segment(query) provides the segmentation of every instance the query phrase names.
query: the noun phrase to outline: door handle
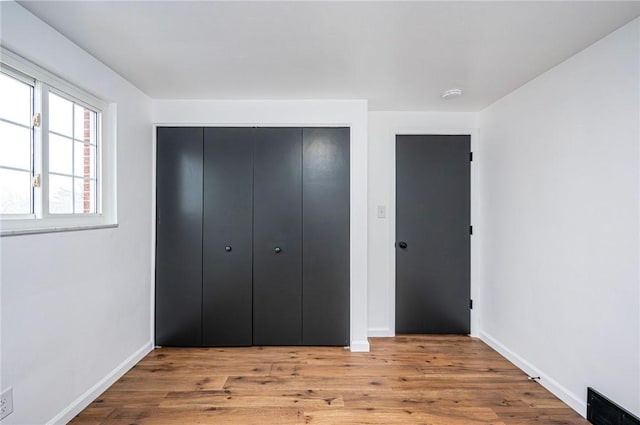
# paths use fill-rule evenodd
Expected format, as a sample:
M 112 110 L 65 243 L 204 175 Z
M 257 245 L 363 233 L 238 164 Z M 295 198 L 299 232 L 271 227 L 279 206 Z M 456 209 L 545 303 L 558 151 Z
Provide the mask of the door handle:
M 275 253 L 279 253 L 281 252 L 281 248 L 279 247 L 275 247 L 274 251 Z
M 406 249 L 407 247 L 407 243 L 403 241 L 402 241 L 398 243 L 398 246 L 402 249 Z
M 225 246 L 225 251 L 228 252 L 232 251 L 232 247 L 230 246 Z

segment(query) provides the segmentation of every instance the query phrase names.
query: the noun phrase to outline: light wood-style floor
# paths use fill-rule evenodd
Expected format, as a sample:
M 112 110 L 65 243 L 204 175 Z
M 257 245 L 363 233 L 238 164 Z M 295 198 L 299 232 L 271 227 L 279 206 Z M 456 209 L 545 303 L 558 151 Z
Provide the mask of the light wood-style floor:
M 481 341 L 463 336 L 400 336 L 393 338 L 371 338 L 371 353 L 352 353 L 342 348 L 316 347 L 185 348 L 163 348 L 153 351 L 73 420 L 72 425 L 223 424 L 261 425 L 316 424 L 385 424 L 452 424 L 588 424 L 580 416 Z

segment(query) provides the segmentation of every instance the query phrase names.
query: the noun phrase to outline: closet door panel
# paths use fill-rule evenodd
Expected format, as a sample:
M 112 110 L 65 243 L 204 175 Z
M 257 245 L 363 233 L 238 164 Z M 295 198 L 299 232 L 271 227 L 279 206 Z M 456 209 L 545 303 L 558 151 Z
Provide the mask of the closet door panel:
M 253 184 L 253 128 L 204 128 L 204 148 L 203 209 L 203 283 L 202 294 L 203 328 L 203 346 L 247 346 L 252 344 L 252 234 Z
M 302 128 L 261 128 L 256 130 L 254 149 L 254 212 L 253 345 L 300 345 L 302 341 L 301 329 L 302 311 L 302 294 L 301 273 L 302 253 L 301 238 Z
M 303 345 L 349 345 L 350 306 L 350 128 L 304 128 L 303 133 L 303 289 Z
M 202 244 L 202 196 L 203 128 L 157 128 L 157 156 L 156 269 L 155 336 L 157 345 L 166 346 L 201 346 Z

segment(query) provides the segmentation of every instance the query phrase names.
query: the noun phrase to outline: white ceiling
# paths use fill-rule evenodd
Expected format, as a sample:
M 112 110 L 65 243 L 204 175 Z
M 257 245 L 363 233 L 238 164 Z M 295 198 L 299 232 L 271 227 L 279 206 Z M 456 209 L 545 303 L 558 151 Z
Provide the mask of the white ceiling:
M 368 99 L 370 110 L 409 110 L 476 111 L 481 109 L 640 15 L 640 2 L 450 2 L 269 2 L 109 1 L 21 1 L 22 5 L 119 73 L 153 98 L 216 99 Z M 465 93 L 462 98 L 446 101 L 440 99 L 441 91 L 456 87 L 462 88 Z

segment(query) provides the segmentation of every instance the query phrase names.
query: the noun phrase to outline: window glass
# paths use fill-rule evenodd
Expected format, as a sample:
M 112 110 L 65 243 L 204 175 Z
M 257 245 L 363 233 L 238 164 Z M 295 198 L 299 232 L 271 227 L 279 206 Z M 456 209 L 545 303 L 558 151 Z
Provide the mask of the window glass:
M 96 147 L 92 145 L 76 142 L 74 143 L 74 176 L 86 178 L 95 178 L 96 162 L 95 151 L 96 153 Z
M 49 134 L 49 171 L 51 172 L 72 175 L 73 157 L 73 145 L 71 139 L 59 136 L 54 134 Z
M 50 175 L 49 180 L 49 209 L 52 214 L 73 214 L 73 177 L 54 175 Z
M 0 73 L 0 93 L 3 93 L 0 97 L 0 118 L 26 127 L 30 126 L 32 114 L 32 87 L 25 83 L 3 73 Z
M 96 144 L 96 132 L 95 123 L 97 114 L 93 111 L 89 110 L 80 105 L 74 104 L 74 138 L 78 141 L 94 144 Z
M 57 133 L 64 136 L 73 137 L 73 103 L 53 93 L 49 93 L 49 131 Z
M 89 213 L 95 210 L 95 182 L 89 179 L 75 178 L 74 181 L 74 213 Z
M 97 144 L 97 134 L 96 129 L 97 113 L 61 96 L 50 94 L 50 108 L 51 123 L 56 120 L 55 130 L 52 128 L 49 134 L 49 169 L 51 182 L 50 187 L 50 213 L 55 214 L 89 214 L 97 212 L 96 206 Z M 63 176 L 71 178 L 66 180 L 58 178 Z M 55 194 L 53 180 L 57 186 Z
M 26 171 L 31 170 L 31 129 L 18 126 L 0 120 L 0 166 L 5 167 L 17 168 Z
M 10 169 L 0 168 L 0 214 L 29 214 L 31 211 L 31 172 L 19 171 Z
M 0 214 L 32 214 L 33 191 L 31 182 L 33 173 L 32 169 L 33 163 L 32 157 L 33 135 L 31 127 L 31 122 L 33 99 L 33 87 L 10 75 L 0 72 Z

